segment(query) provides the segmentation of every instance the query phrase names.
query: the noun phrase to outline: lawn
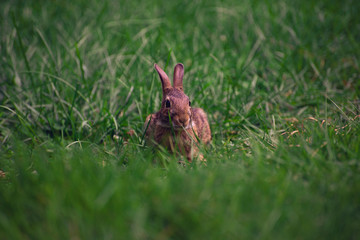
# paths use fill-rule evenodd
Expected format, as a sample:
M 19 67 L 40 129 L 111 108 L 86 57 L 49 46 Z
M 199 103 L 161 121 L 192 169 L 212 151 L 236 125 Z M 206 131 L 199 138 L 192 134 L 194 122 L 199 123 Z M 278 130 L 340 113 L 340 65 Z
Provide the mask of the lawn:
M 277 1 L 257 0 L 142 1 L 88 0 L 65 1 L 5 0 L 0 2 L 0 233 L 1 239 L 358 239 L 360 233 L 360 1 L 339 1 L 281 0 Z M 195 159 L 192 163 L 178 164 L 179 158 L 165 151 L 144 144 L 144 123 L 146 116 L 159 110 L 162 96 L 161 83 L 154 68 L 155 62 L 172 76 L 174 66 L 180 62 L 185 66 L 184 88 L 193 106 L 202 108 L 207 112 L 212 133 L 212 143 L 202 150 L 206 163 Z

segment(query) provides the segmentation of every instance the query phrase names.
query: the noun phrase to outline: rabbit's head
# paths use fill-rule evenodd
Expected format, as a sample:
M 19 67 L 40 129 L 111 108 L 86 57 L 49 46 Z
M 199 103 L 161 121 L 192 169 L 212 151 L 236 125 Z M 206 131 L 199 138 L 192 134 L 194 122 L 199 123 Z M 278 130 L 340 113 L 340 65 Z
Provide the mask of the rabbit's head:
M 178 129 L 186 128 L 190 127 L 191 121 L 191 103 L 188 96 L 184 93 L 183 88 L 183 81 L 184 69 L 183 65 L 180 63 L 176 65 L 174 69 L 173 87 L 166 73 L 155 63 L 155 68 L 159 75 L 162 85 L 163 95 L 160 113 L 161 121 L 164 126 L 172 127 Z

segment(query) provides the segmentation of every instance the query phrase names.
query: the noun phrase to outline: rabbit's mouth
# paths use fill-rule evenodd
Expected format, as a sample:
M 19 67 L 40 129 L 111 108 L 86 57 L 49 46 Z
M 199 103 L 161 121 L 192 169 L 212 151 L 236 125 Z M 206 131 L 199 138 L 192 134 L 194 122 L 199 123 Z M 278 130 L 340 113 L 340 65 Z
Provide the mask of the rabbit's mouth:
M 184 130 L 191 128 L 191 124 L 189 120 L 189 123 L 185 126 L 184 126 L 181 124 L 177 125 L 179 124 L 174 124 L 173 122 L 173 128 L 177 130 L 179 130 L 186 129 Z
M 165 128 L 173 128 L 175 130 L 185 130 L 189 129 L 193 127 L 193 123 L 192 121 L 188 121 L 190 122 L 185 126 L 184 126 L 180 124 L 175 124 L 173 121 L 171 126 L 170 123 L 158 122 L 157 125 L 162 127 Z

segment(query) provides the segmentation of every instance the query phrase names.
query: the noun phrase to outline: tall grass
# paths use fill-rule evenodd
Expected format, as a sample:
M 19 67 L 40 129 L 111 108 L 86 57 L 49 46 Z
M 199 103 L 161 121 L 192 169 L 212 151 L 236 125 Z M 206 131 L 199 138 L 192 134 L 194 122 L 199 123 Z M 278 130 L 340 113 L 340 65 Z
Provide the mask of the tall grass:
M 355 239 L 359 233 L 360 211 L 359 153 L 360 115 L 359 88 L 360 22 L 358 1 L 214 1 L 86 1 L 1 1 L 0 41 L 1 45 L 0 86 L 0 235 L 2 239 L 44 238 L 125 239 L 163 238 L 168 239 L 231 238 L 290 239 Z M 155 61 L 172 76 L 173 66 L 180 61 L 185 65 L 184 87 L 194 106 L 203 108 L 208 114 L 214 141 L 204 152 L 206 165 L 195 161 L 184 166 L 178 164 L 175 156 L 142 145 L 144 117 L 160 109 L 161 85 L 153 68 Z

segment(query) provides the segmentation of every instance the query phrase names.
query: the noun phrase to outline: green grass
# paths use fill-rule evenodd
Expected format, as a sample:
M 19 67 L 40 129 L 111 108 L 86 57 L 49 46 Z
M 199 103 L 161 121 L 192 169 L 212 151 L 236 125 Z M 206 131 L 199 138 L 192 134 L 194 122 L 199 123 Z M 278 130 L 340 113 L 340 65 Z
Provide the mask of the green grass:
M 4 1 L 0 2 L 0 85 L 0 239 L 7 239 L 127 239 L 356 239 L 360 234 L 360 71 L 360 1 L 249 1 L 101 1 Z M 184 87 L 194 106 L 203 108 L 208 114 L 213 136 L 212 145 L 204 150 L 206 166 L 198 161 L 180 166 L 175 156 L 142 145 L 143 124 L 147 115 L 160 109 L 161 85 L 153 65 L 157 62 L 171 77 L 174 65 L 179 62 L 185 65 Z

